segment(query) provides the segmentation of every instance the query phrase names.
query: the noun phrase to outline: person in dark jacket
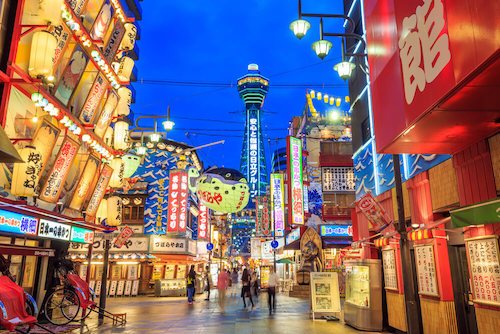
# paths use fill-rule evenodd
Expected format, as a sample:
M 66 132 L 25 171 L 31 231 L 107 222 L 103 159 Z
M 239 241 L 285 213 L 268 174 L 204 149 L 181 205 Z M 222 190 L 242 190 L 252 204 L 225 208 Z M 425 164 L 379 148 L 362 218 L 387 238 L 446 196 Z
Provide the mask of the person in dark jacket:
M 252 305 L 252 309 L 254 306 L 254 302 L 253 304 L 252 296 L 250 290 L 251 278 L 249 273 L 247 269 L 245 268 L 243 272 L 241 280 L 242 284 L 242 289 L 241 296 L 243 299 L 244 306 L 246 309 L 246 301 L 245 297 L 248 296 Z
M 188 304 L 191 305 L 193 304 L 193 299 L 195 291 L 196 273 L 194 267 L 194 265 L 192 265 L 188 274 L 186 278 L 187 282 L 186 286 L 187 288 Z

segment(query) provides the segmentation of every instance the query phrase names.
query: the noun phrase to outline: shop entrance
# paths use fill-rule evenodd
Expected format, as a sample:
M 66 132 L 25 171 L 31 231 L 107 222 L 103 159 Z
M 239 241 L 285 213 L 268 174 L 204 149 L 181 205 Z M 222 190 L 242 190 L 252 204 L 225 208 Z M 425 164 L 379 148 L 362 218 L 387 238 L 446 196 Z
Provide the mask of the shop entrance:
M 457 246 L 449 246 L 449 251 L 450 267 L 452 275 L 452 283 L 453 287 L 458 329 L 460 334 L 474 334 L 478 333 L 474 306 L 472 300 L 472 292 L 470 289 L 470 283 L 466 249 L 464 245 Z

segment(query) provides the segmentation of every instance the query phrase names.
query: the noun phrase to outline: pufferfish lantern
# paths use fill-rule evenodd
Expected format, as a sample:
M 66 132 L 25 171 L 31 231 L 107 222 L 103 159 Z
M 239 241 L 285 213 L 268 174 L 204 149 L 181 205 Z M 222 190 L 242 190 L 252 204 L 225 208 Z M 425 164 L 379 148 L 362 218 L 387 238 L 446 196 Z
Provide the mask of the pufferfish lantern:
M 196 193 L 200 201 L 207 207 L 215 211 L 222 213 L 233 213 L 238 212 L 245 208 L 249 200 L 249 189 L 247 181 L 242 173 L 234 169 L 222 168 L 211 168 L 200 175 L 196 168 L 192 167 L 188 169 L 189 183 L 189 188 Z

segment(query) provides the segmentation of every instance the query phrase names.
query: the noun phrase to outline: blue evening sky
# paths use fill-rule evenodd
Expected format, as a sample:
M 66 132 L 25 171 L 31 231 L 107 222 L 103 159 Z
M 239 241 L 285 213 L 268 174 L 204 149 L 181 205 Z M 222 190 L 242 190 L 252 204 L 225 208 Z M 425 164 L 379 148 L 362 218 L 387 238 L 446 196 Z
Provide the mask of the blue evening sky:
M 289 28 L 290 23 L 297 18 L 298 0 L 247 0 L 243 1 L 225 0 L 202 1 L 198 0 L 150 0 L 141 2 L 144 19 L 140 22 L 141 38 L 138 42 L 140 58 L 136 65 L 139 71 L 138 82 L 133 84 L 137 92 L 136 104 L 132 107 L 136 117 L 146 114 L 166 114 L 167 106 L 171 106 L 171 120 L 175 122 L 174 130 L 168 133 L 169 138 L 197 146 L 224 139 L 226 143 L 197 151 L 206 166 L 215 165 L 239 169 L 244 123 L 244 105 L 238 94 L 235 83 L 237 79 L 247 73 L 247 64 L 258 63 L 262 75 L 270 79 L 270 90 L 262 109 L 271 112 L 265 115 L 262 122 L 268 165 L 270 160 L 267 138 L 271 138 L 271 150 L 284 146 L 284 138 L 287 133 L 286 129 L 292 117 L 300 115 L 306 102 L 306 88 L 273 87 L 273 84 L 302 84 L 341 85 L 335 88 L 315 89 L 330 94 L 343 96 L 347 94 L 347 86 L 332 68 L 340 59 L 340 39 L 331 39 L 334 46 L 328 57 L 321 61 L 311 48 L 311 44 L 319 38 L 319 19 L 308 18 L 312 28 L 302 40 L 298 40 Z M 342 0 L 302 0 L 303 12 L 324 13 L 343 13 Z M 158 80 L 165 81 L 233 83 L 234 87 L 200 87 L 147 83 Z M 343 23 L 331 18 L 325 24 L 325 32 L 340 32 Z M 215 121 L 190 120 L 186 118 L 210 119 Z

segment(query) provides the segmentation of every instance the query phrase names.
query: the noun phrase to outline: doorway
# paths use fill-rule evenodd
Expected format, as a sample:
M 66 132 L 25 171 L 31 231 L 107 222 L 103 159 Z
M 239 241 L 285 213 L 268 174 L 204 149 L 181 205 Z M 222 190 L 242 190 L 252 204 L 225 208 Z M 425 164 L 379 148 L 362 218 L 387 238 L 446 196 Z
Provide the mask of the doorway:
M 472 299 L 472 292 L 470 288 L 470 283 L 466 249 L 465 245 L 449 246 L 448 247 L 453 288 L 458 329 L 460 334 L 478 334 L 474 305 Z

